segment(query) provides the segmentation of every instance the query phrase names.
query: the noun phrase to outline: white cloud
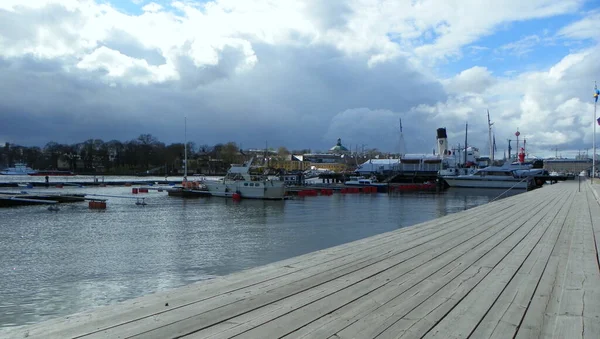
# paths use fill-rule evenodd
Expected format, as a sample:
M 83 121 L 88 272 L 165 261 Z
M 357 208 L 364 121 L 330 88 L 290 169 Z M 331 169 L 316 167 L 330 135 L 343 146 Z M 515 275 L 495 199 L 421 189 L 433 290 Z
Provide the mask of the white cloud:
M 493 84 L 496 80 L 491 73 L 486 67 L 476 66 L 463 71 L 455 76 L 454 78 L 443 81 L 446 91 L 450 93 L 482 93 Z
M 163 8 L 162 6 L 156 3 L 152 2 L 142 7 L 142 10 L 145 12 L 158 12 L 162 10 Z
M 575 39 L 591 39 L 600 40 L 600 34 L 598 34 L 598 24 L 600 21 L 600 11 L 596 10 L 596 11 L 591 12 L 585 17 L 579 21 L 573 23 L 561 29 L 558 33 L 558 35 L 563 37 Z
M 397 53 L 397 49 L 410 51 L 419 59 L 436 59 L 461 55 L 461 48 L 476 41 L 483 36 L 491 34 L 500 25 L 511 22 L 535 18 L 542 18 L 574 11 L 581 5 L 581 1 L 575 0 L 558 2 L 550 0 L 519 1 L 521 0 L 491 1 L 466 0 L 444 1 L 425 0 L 418 2 L 406 2 L 384 1 L 379 2 L 367 1 L 359 2 L 362 6 L 348 26 L 359 39 L 354 39 L 352 45 L 356 48 L 361 45 Z M 388 45 L 389 39 L 380 40 L 376 38 L 391 33 L 399 39 L 396 50 Z M 426 38 L 429 33 L 433 38 Z
M 314 0 L 297 1 L 293 0 L 257 0 L 253 1 L 223 0 L 195 5 L 191 3 L 175 1 L 170 5 L 184 14 L 176 15 L 154 2 L 144 5 L 142 15 L 126 15 L 107 5 L 90 0 L 33 0 L 25 2 L 17 0 L 4 0 L 0 6 L 22 21 L 29 12 L 61 8 L 71 13 L 72 18 L 61 25 L 59 31 L 38 24 L 36 37 L 23 40 L 22 44 L 4 43 L 1 54 L 15 56 L 31 53 L 46 58 L 70 55 L 81 57 L 94 51 L 104 40 L 109 39 L 111 31 L 118 30 L 126 32 L 147 48 L 160 51 L 170 68 L 178 55 L 189 52 L 197 66 L 214 64 L 223 45 L 238 46 L 252 60 L 252 45 L 257 42 L 272 44 L 324 44 L 334 46 L 350 56 L 365 55 L 370 66 L 410 55 L 414 64 L 426 66 L 430 60 L 460 55 L 461 48 L 494 31 L 497 26 L 508 22 L 549 16 L 574 11 L 580 4 L 580 0 L 566 0 L 558 3 L 550 0 L 534 0 L 528 1 L 508 0 L 503 2 L 471 0 L 452 1 L 426 0 L 414 3 L 377 0 L 332 1 L 325 3 Z M 243 60 L 246 69 L 255 61 Z M 61 39 L 66 33 L 70 38 L 69 42 Z
M 161 82 L 178 79 L 178 75 L 175 70 L 167 65 L 154 66 L 149 65 L 147 61 L 130 57 L 112 49 L 102 46 L 90 54 L 85 56 L 76 66 L 81 69 L 95 71 L 100 70 L 105 71 L 107 76 L 112 80 L 118 80 L 125 79 L 129 82 L 136 84 L 145 84 Z
M 541 42 L 541 38 L 537 35 L 530 35 L 523 38 L 517 41 L 506 44 L 500 47 L 500 50 L 508 52 L 517 56 L 523 56 L 533 51 L 537 45 Z

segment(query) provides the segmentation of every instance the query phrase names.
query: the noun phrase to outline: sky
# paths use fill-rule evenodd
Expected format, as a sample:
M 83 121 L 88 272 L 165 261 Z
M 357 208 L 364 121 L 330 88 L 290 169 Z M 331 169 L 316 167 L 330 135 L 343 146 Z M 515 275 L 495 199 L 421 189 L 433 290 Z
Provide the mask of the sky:
M 127 141 L 147 132 L 166 143 L 192 141 L 201 146 L 233 141 L 245 148 L 284 147 L 296 149 L 328 150 L 340 137 L 346 148 L 376 148 L 385 152 L 399 152 L 399 122 L 401 118 L 407 153 L 431 153 L 436 146 L 436 128 L 446 127 L 450 146 L 464 145 L 465 127 L 468 123 L 468 143 L 489 154 L 487 110 L 490 114 L 499 158 L 507 148 L 509 138 L 514 151 L 518 129 L 520 142 L 526 138 L 528 155 L 573 157 L 580 152 L 592 155 L 594 128 L 594 81 L 600 81 L 600 2 L 596 0 L 344 0 L 221 0 L 205 1 L 87 0 L 1 0 L 0 5 L 0 141 L 40 147 L 51 141 L 68 144 L 94 139 Z

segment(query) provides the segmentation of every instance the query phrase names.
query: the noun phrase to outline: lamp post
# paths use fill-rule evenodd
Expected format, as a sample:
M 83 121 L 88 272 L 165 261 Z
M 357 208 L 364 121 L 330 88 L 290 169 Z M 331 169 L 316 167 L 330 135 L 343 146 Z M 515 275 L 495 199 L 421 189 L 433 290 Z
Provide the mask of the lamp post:
M 515 132 L 516 140 L 516 147 L 517 153 L 516 158 L 518 159 L 519 144 L 519 140 L 520 132 L 518 130 Z

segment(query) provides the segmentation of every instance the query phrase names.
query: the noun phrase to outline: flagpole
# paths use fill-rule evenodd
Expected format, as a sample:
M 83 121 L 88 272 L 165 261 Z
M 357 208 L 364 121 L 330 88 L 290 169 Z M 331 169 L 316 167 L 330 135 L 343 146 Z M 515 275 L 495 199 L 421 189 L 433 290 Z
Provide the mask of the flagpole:
M 591 182 L 594 183 L 594 179 L 596 171 L 595 172 L 596 158 L 596 126 L 597 122 L 596 118 L 596 114 L 597 100 L 595 100 L 594 107 L 594 119 L 593 126 L 594 124 L 593 135 L 593 157 L 592 176 Z M 596 85 L 595 88 L 597 88 Z

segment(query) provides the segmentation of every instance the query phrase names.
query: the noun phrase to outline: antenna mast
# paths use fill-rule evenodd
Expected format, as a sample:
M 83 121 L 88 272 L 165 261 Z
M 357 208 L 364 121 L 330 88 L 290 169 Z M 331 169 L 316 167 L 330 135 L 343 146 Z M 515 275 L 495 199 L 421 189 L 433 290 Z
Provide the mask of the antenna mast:
M 184 117 L 184 181 L 187 181 L 187 137 L 187 117 Z

